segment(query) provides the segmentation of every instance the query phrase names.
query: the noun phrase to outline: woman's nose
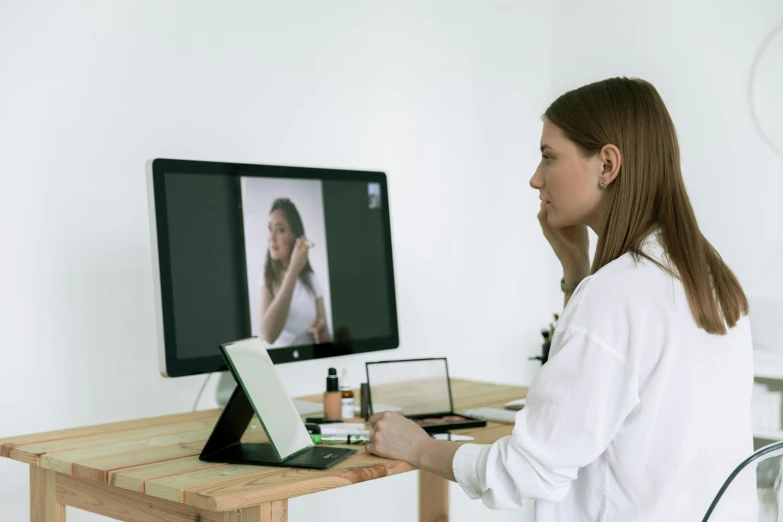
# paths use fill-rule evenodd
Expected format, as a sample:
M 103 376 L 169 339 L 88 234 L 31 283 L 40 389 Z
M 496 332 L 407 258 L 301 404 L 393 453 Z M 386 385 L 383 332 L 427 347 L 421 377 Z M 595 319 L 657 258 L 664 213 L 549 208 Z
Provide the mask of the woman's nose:
M 534 173 L 529 182 L 531 188 L 540 190 L 543 187 L 542 178 L 539 173 L 539 172 L 538 168 Z

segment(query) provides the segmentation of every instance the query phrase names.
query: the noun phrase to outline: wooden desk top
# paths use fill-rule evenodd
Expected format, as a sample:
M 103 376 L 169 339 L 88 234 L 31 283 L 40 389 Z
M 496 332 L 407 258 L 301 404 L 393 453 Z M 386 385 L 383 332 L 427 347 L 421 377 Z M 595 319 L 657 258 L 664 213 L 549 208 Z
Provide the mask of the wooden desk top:
M 413 470 L 407 463 L 380 458 L 366 453 L 361 446 L 350 446 L 359 449 L 357 453 L 327 470 L 317 470 L 209 463 L 200 461 L 198 457 L 221 411 L 216 409 L 0 439 L 0 456 L 98 483 L 106 483 L 121 488 L 211 511 L 227 511 L 326 490 Z M 484 406 L 501 407 L 504 402 L 526 396 L 527 388 L 451 379 L 453 399 L 456 411 Z M 488 422 L 487 427 L 460 431 L 473 435 L 476 443 L 489 443 L 511 433 L 512 425 Z M 243 442 L 265 442 L 266 438 L 261 428 L 247 430 Z M 308 398 L 320 401 L 320 395 Z M 251 427 L 259 424 L 254 418 Z

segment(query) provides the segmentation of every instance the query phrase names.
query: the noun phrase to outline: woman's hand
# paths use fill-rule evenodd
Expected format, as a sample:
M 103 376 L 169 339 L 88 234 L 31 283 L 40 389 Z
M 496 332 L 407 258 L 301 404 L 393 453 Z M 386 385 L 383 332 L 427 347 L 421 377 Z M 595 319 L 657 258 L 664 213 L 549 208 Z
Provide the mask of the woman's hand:
M 589 237 L 586 225 L 572 225 L 560 228 L 555 228 L 550 225 L 544 203 L 538 214 L 538 219 L 545 237 L 564 268 L 566 283 L 575 284 L 590 273 L 589 249 Z
M 423 429 L 412 421 L 398 414 L 390 412 L 382 412 L 372 416 L 369 421 L 374 431 L 371 436 L 370 441 L 366 446 L 367 451 L 376 455 L 396 460 L 401 460 L 409 463 L 416 467 L 420 467 L 421 457 L 425 447 L 432 439 Z
M 325 322 L 321 319 L 314 320 L 309 329 L 309 331 L 314 337 L 315 344 L 319 344 L 331 341 L 331 336 L 328 328 Z
M 295 241 L 292 251 L 288 269 L 293 275 L 298 276 L 302 269 L 306 266 L 308 259 L 308 254 L 310 247 L 315 246 L 305 238 L 301 237 Z

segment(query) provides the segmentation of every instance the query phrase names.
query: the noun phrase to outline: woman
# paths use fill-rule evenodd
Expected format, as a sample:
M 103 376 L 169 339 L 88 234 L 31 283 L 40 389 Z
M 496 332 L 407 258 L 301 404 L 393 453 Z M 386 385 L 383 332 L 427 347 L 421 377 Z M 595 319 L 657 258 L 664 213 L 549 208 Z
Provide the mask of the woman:
M 301 217 L 294 204 L 289 199 L 279 199 L 274 202 L 269 215 L 268 236 L 268 248 L 261 287 L 261 313 L 260 328 L 264 340 L 273 347 L 297 346 L 330 342 L 331 336 L 327 326 L 322 292 L 315 274 L 308 260 L 308 250 L 315 246 L 306 239 Z
M 536 499 L 537 521 L 700 521 L 715 494 L 734 467 L 753 451 L 750 412 L 752 380 L 752 349 L 748 318 L 748 302 L 736 277 L 700 232 L 682 179 L 675 127 L 659 94 L 651 84 L 637 79 L 615 78 L 585 86 L 562 95 L 545 111 L 541 145 L 542 159 L 529 184 L 540 193 L 539 224 L 563 267 L 562 287 L 567 305 L 553 335 L 550 357 L 530 386 L 525 408 L 517 414 L 513 433 L 491 445 L 460 444 L 432 440 L 415 424 L 398 415 L 383 413 L 370 419 L 375 431 L 367 451 L 400 460 L 458 482 L 470 498 L 481 498 L 489 508 L 512 508 Z M 755 506 L 755 484 L 748 480 L 743 491 L 726 520 L 754 520 L 748 511 Z M 593 266 L 589 266 L 587 226 L 599 236 Z

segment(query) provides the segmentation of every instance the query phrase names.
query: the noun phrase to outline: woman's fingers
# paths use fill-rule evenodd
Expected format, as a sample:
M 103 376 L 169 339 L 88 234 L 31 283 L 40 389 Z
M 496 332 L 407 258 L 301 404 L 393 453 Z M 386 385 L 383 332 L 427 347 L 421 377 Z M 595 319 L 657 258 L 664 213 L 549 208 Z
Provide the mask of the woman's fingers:
M 297 239 L 295 243 L 297 248 L 312 248 L 316 245 L 311 241 L 303 236 L 302 236 Z
M 388 412 L 380 412 L 371 416 L 368 422 L 369 422 L 372 428 L 374 429 L 379 420 L 383 419 L 383 418 L 388 416 L 391 414 Z

